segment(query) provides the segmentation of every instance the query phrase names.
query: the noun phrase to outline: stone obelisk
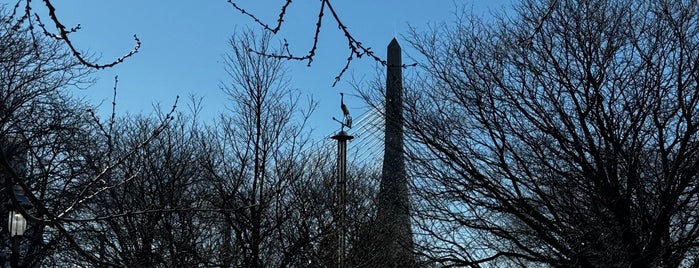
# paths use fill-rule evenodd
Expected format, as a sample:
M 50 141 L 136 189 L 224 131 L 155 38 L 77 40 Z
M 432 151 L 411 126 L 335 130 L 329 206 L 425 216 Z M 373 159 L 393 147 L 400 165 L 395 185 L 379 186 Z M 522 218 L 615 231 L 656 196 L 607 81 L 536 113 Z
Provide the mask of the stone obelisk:
M 387 63 L 385 105 L 385 147 L 381 180 L 377 206 L 378 206 L 376 226 L 378 232 L 376 244 L 377 256 L 376 260 L 381 267 L 415 267 L 416 263 L 413 253 L 413 241 L 409 214 L 410 208 L 408 195 L 407 178 L 405 170 L 404 153 L 402 99 L 403 99 L 401 47 L 395 37 L 388 46 L 387 52 Z

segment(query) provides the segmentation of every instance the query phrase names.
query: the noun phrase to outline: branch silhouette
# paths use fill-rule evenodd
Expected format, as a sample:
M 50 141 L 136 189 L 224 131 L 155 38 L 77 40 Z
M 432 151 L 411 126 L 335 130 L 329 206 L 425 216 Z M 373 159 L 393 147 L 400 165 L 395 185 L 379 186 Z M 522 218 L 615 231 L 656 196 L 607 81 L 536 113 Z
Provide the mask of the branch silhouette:
M 368 57 L 381 64 L 386 66 L 386 61 L 376 55 L 372 48 L 364 45 L 358 40 L 354 36 L 348 29 L 329 0 L 321 0 L 318 10 L 313 41 L 310 49 L 303 55 L 291 53 L 288 42 L 284 39 L 282 54 L 270 54 L 258 51 L 252 50 L 250 52 L 269 57 L 291 60 L 307 61 L 307 66 L 311 66 L 319 45 L 319 36 L 322 26 L 322 22 L 326 11 L 330 12 L 332 20 L 336 23 L 338 28 L 346 37 L 349 53 L 345 65 L 341 68 L 333 83 L 333 87 L 339 82 L 344 74 L 349 68 L 352 61 L 363 57 Z M 61 21 L 51 0 L 41 0 L 48 11 L 48 16 L 56 30 L 52 32 L 47 25 L 41 21 L 41 15 L 32 11 L 32 0 L 19 0 L 14 7 L 11 18 L 16 16 L 21 3 L 24 3 L 24 15 L 16 19 L 16 26 L 25 23 L 29 24 L 30 29 L 34 29 L 32 15 L 45 35 L 65 43 L 76 58 L 80 63 L 91 68 L 100 69 L 112 67 L 135 55 L 141 47 L 141 40 L 134 34 L 135 44 L 133 49 L 109 63 L 96 63 L 86 58 L 75 45 L 69 35 L 76 32 L 81 28 L 79 24 L 71 28 L 66 27 Z M 275 25 L 265 23 L 255 14 L 248 11 L 233 0 L 226 0 L 233 8 L 251 19 L 266 31 L 277 34 L 284 24 L 287 12 L 293 1 L 286 0 L 280 9 Z M 418 65 L 415 63 L 401 66 L 405 68 Z
M 96 69 L 103 69 L 115 66 L 138 52 L 141 46 L 141 40 L 134 34 L 135 45 L 133 49 L 127 53 L 111 62 L 103 64 L 93 62 L 89 60 L 79 51 L 70 38 L 69 35 L 76 32 L 81 28 L 79 24 L 71 28 L 66 27 L 60 20 L 56 13 L 56 9 L 50 0 L 42 0 L 48 11 L 48 16 L 53 23 L 56 32 L 53 32 L 48 29 L 46 24 L 43 23 L 39 14 L 32 11 L 31 0 L 20 0 L 15 5 L 13 11 L 10 16 L 10 20 L 14 19 L 17 14 L 17 10 L 22 2 L 25 2 L 24 10 L 24 14 L 20 17 L 16 19 L 15 24 L 13 28 L 19 29 L 20 25 L 26 22 L 28 25 L 33 37 L 34 34 L 34 26 L 31 17 L 33 15 L 44 35 L 60 41 L 66 44 L 73 55 L 80 63 L 88 67 Z
M 284 40 L 284 48 L 282 51 L 286 54 L 273 54 L 252 50 L 249 51 L 260 55 L 274 58 L 292 60 L 307 61 L 307 66 L 311 66 L 315 56 L 319 41 L 319 34 L 323 26 L 322 22 L 325 15 L 326 10 L 330 12 L 333 20 L 337 25 L 339 30 L 343 33 L 347 41 L 349 53 L 345 64 L 339 72 L 332 85 L 334 87 L 341 79 L 344 74 L 349 68 L 352 61 L 366 56 L 376 61 L 385 66 L 387 61 L 377 56 L 371 48 L 365 46 L 353 36 L 341 19 L 329 0 L 321 0 L 318 12 L 312 46 L 308 52 L 301 56 L 295 55 L 290 52 L 288 41 Z M 282 7 L 278 17 L 276 26 L 274 28 L 264 22 L 255 15 L 243 8 L 232 0 L 228 0 L 234 9 L 251 18 L 264 29 L 276 35 L 283 25 L 286 13 L 293 0 L 287 0 Z M 404 65 L 402 67 L 416 66 L 416 63 L 412 64 Z

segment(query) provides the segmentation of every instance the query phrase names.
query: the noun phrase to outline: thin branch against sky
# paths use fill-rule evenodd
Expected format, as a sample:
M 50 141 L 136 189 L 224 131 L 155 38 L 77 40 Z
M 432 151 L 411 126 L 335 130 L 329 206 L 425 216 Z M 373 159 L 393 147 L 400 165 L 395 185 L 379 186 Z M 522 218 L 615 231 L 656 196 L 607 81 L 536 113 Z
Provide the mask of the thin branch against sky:
M 427 5 L 422 1 L 362 1 L 342 2 L 276 1 L 272 4 L 255 1 L 209 1 L 196 3 L 155 1 L 31 1 L 21 0 L 10 4 L 19 3 L 20 14 L 25 4 L 30 4 L 32 14 L 36 13 L 45 24 L 46 31 L 58 37 L 70 37 L 69 47 L 89 65 L 103 69 L 95 74 L 101 79 L 87 91 L 81 91 L 96 103 L 109 103 L 111 99 L 111 79 L 118 74 L 120 79 L 117 113 L 151 113 L 153 103 L 168 103 L 176 96 L 198 95 L 204 98 L 204 116 L 213 117 L 221 111 L 226 101 L 221 95 L 219 86 L 225 76 L 222 64 L 222 55 L 227 52 L 228 39 L 235 29 L 247 28 L 274 31 L 279 42 L 290 55 L 303 61 L 298 63 L 288 62 L 293 86 L 321 100 L 336 100 L 338 90 L 348 93 L 348 107 L 358 113 L 365 108 L 359 99 L 352 96 L 346 81 L 370 79 L 385 56 L 385 47 L 391 39 L 406 33 L 408 24 L 419 28 L 431 23 L 450 21 L 458 6 L 474 9 L 474 14 L 488 16 L 491 11 L 510 6 L 510 1 L 438 1 Z M 321 103 L 311 122 L 317 123 L 316 129 L 323 129 L 332 124 L 331 115 L 337 108 L 329 101 Z M 406 57 L 412 52 L 406 48 Z

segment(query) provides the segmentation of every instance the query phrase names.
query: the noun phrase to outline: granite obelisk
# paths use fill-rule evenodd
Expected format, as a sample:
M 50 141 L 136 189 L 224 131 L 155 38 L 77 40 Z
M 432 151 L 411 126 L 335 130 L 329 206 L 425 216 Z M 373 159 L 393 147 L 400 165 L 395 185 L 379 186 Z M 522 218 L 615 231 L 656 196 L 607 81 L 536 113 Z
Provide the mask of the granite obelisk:
M 385 98 L 385 146 L 381 181 L 378 197 L 376 227 L 379 232 L 377 236 L 377 256 L 376 260 L 381 267 L 415 267 L 416 265 L 413 253 L 413 243 L 410 219 L 410 208 L 408 195 L 407 178 L 405 169 L 404 156 L 403 122 L 402 103 L 403 97 L 401 48 L 395 37 L 388 46 L 387 53 L 386 91 Z

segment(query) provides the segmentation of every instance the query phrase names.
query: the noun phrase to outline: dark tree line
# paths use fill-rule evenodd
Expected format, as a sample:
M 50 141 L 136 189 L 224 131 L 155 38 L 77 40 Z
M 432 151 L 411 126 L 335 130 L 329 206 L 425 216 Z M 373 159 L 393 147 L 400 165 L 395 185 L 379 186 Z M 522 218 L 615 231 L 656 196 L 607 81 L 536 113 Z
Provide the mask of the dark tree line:
M 437 25 L 425 32 L 413 32 L 406 38 L 419 53 L 420 67 L 405 84 L 406 149 L 412 184 L 411 207 L 416 255 L 424 265 L 484 267 L 699 267 L 699 227 L 697 223 L 699 155 L 697 111 L 699 107 L 699 5 L 696 1 L 556 0 L 545 1 L 525 0 L 512 13 L 488 20 L 463 13 L 455 23 Z M 195 112 L 167 110 L 148 116 L 98 118 L 95 107 L 68 94 L 72 87 L 89 85 L 91 69 L 100 68 L 81 56 L 65 37 L 75 30 L 63 27 L 51 7 L 49 17 L 60 31 L 53 36 L 30 23 L 41 23 L 20 6 L 4 11 L 0 29 L 0 111 L 2 202 L 15 207 L 20 203 L 12 191 L 19 186 L 33 206 L 18 208 L 30 225 L 20 245 L 23 267 L 58 266 L 95 267 L 331 267 L 336 257 L 334 174 L 334 154 L 311 141 L 305 124 L 314 102 L 306 104 L 286 76 L 281 54 L 268 34 L 235 33 L 226 59 L 229 76 L 221 86 L 231 104 L 214 123 L 199 122 Z M 375 217 L 376 167 L 350 169 L 348 217 L 348 263 L 363 263 L 360 246 Z M 6 229 L 0 242 L 3 248 L 9 247 Z
M 226 57 L 229 79 L 221 88 L 230 97 L 231 105 L 216 121 L 206 124 L 198 121 L 196 107 L 192 113 L 175 112 L 176 107 L 148 116 L 143 115 L 100 118 L 95 107 L 68 94 L 73 87 L 89 86 L 91 71 L 57 41 L 37 34 L 3 13 L 1 54 L 2 96 L 2 191 L 3 215 L 19 201 L 13 190 L 16 186 L 23 189 L 32 206 L 19 210 L 29 223 L 19 247 L 21 267 L 71 266 L 82 267 L 275 267 L 333 266 L 335 247 L 334 152 L 310 141 L 305 121 L 315 105 L 312 100 L 306 105 L 303 97 L 291 88 L 281 59 L 262 56 L 249 50 L 272 51 L 270 36 L 246 32 L 235 35 L 231 42 L 232 53 Z M 371 184 L 364 181 L 373 175 L 369 169 L 352 171 L 350 201 L 356 203 L 348 214 L 352 222 L 349 234 L 365 225 L 373 207 L 366 200 L 367 193 L 371 193 Z M 7 226 L 3 225 L 3 252 L 10 248 Z M 115 104 L 117 84 L 115 79 Z
M 423 252 L 431 259 L 448 266 L 506 265 L 568 267 L 698 267 L 699 235 L 697 221 L 699 160 L 697 139 L 699 98 L 699 3 L 691 1 L 551 0 L 547 1 L 523 1 L 515 13 L 490 22 L 464 15 L 455 23 L 436 26 L 427 33 L 412 33 L 409 40 L 425 59 L 406 106 L 417 200 L 415 217 L 421 226 Z

